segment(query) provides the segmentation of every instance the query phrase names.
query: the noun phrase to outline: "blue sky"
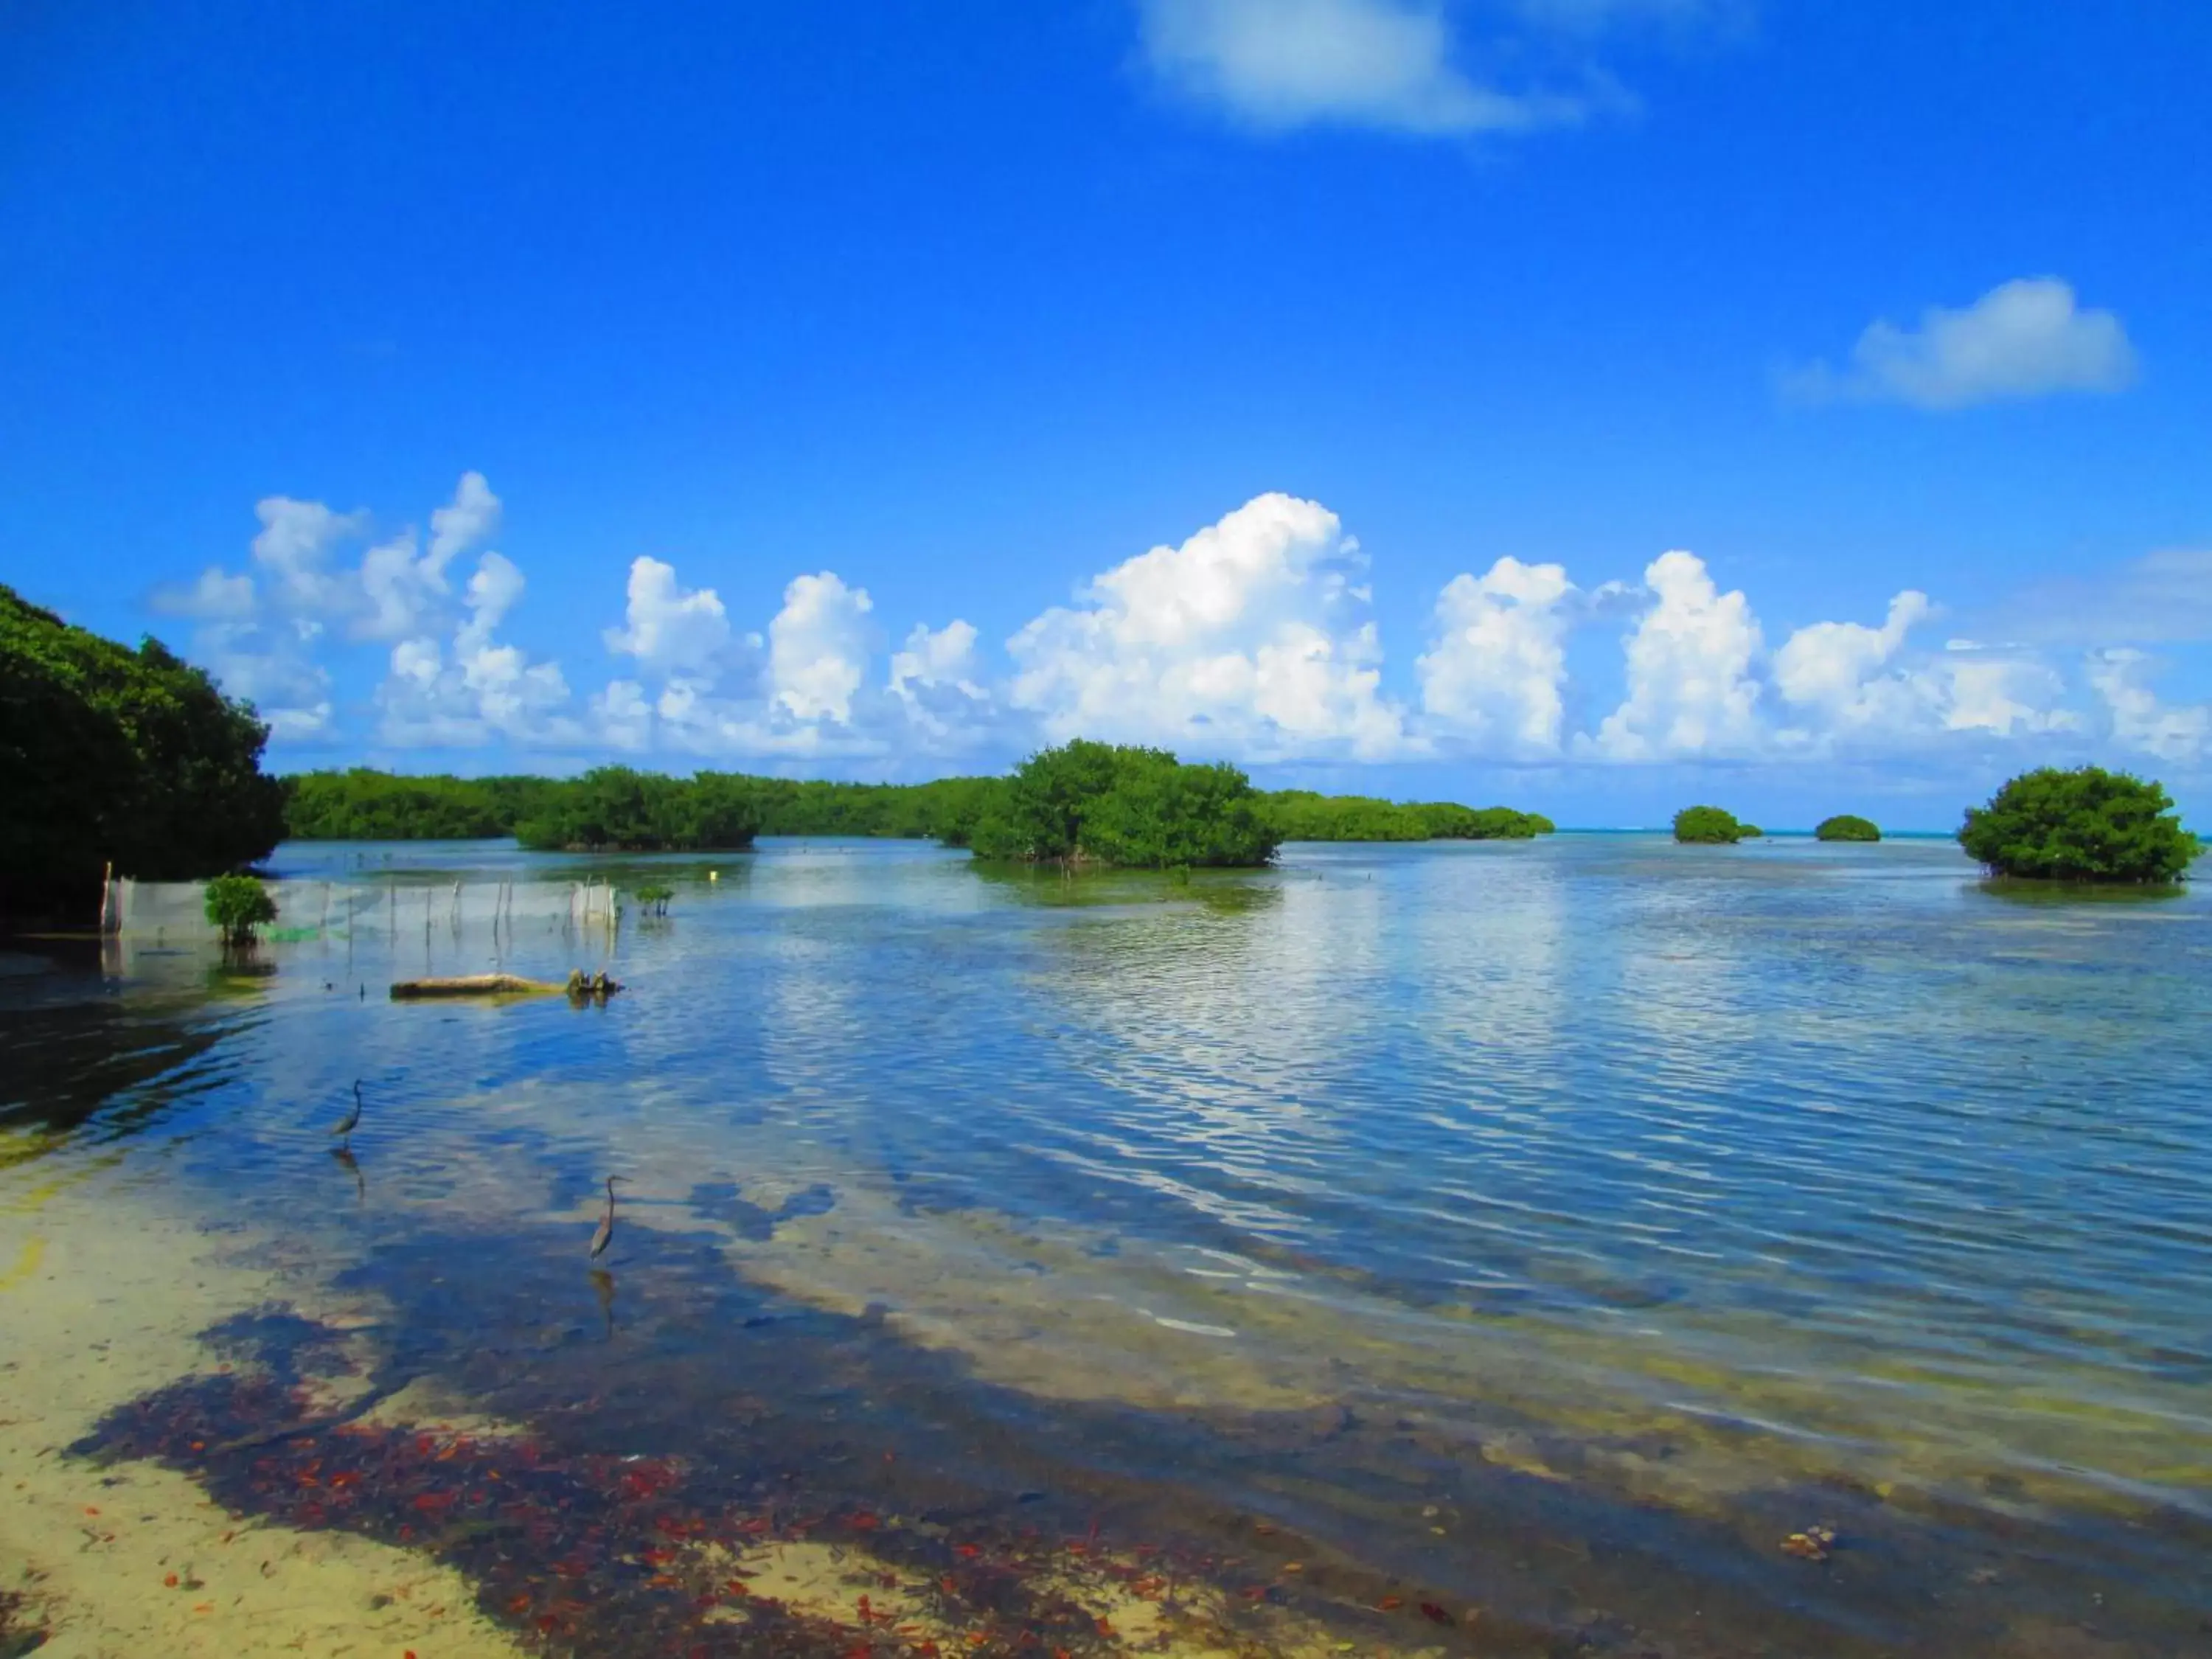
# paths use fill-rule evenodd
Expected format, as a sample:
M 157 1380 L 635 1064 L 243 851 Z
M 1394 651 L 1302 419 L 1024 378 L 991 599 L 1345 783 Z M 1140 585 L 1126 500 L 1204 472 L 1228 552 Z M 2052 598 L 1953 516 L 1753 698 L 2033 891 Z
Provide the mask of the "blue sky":
M 568 769 L 599 758 L 876 778 L 988 769 L 1077 731 L 1237 760 L 1262 780 L 1539 805 L 1565 822 L 1650 823 L 1692 797 L 1786 824 L 1846 808 L 1935 828 L 2021 765 L 2088 758 L 2159 775 L 2200 819 L 2212 813 L 2212 127 L 2202 119 L 2212 9 L 1707 0 L 1093 0 L 970 3 L 513 9 L 448 4 L 35 9 L 0 49 L 0 481 L 10 509 L 0 579 L 94 629 L 161 635 L 262 707 L 283 768 L 369 760 L 412 769 Z

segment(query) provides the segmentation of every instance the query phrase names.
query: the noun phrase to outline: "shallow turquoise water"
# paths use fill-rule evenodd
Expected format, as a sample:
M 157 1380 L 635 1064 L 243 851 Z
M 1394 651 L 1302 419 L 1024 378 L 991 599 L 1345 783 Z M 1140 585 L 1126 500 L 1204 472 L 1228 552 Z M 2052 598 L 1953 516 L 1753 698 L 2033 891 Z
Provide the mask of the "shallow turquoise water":
M 2206 896 L 2016 895 L 1988 887 L 1948 843 L 1678 848 L 1655 836 L 1567 835 L 1534 843 L 1289 848 L 1276 872 L 1192 878 L 984 877 L 963 855 L 908 843 L 770 842 L 751 856 L 643 861 L 679 890 L 668 919 L 618 931 L 410 924 L 268 946 L 258 976 L 223 975 L 204 953 L 126 949 L 107 970 L 7 981 L 5 1121 L 67 1130 L 42 1166 L 121 1149 L 120 1176 L 292 1235 L 307 1266 L 391 1299 L 394 1363 L 476 1380 L 513 1410 L 563 1408 L 521 1338 L 487 1371 L 486 1322 L 599 1334 L 594 1435 L 681 1441 L 726 1387 L 774 1388 L 765 1320 L 861 1317 L 874 1369 L 848 1409 L 939 1451 L 973 1499 L 1109 1486 L 1130 1513 L 1261 1514 L 1397 1575 L 1488 1599 L 1598 1645 L 1596 1607 L 1644 1644 L 1692 1643 L 1691 1629 L 1807 1630 L 1831 1651 L 1996 1651 L 2023 1611 L 2142 1652 L 2188 1651 L 2212 1609 L 2200 1554 L 2212 1526 L 2212 904 Z M 395 975 L 480 970 L 494 963 L 529 974 L 609 964 L 630 988 L 605 1008 L 398 1006 L 381 995 Z M 421 884 L 577 866 L 490 846 L 283 848 L 286 877 Z M 560 1257 L 590 1229 L 592 1194 L 608 1171 L 629 1176 L 611 1305 Z M 368 1103 L 350 1169 L 332 1163 L 321 1132 L 361 1077 Z M 1822 1517 L 1846 1544 L 1818 1570 L 1779 1556 L 1776 1539 Z M 761 1301 L 730 1318 L 716 1274 Z

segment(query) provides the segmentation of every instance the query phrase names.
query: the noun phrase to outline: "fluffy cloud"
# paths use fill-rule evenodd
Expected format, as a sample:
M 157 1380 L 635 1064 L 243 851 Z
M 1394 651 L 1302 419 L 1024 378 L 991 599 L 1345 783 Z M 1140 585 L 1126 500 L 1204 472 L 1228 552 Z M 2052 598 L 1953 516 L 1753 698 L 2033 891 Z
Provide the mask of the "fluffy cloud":
M 1761 744 L 1758 713 L 1759 688 L 1750 670 L 1761 646 L 1760 629 L 1741 591 L 1719 593 L 1701 560 L 1687 551 L 1667 551 L 1645 568 L 1644 582 L 1656 601 L 1636 624 L 1625 643 L 1627 696 L 1603 721 L 1590 744 L 1600 756 L 1628 760 L 1749 754 Z
M 902 706 L 908 719 L 943 748 L 975 748 L 985 739 L 994 716 L 991 696 L 981 682 L 985 676 L 976 653 L 978 632 L 970 623 L 957 619 L 937 631 L 918 623 L 909 631 L 902 648 L 892 656 L 888 689 Z
M 796 576 L 760 632 L 741 632 L 713 586 L 685 587 L 672 566 L 646 557 L 628 565 L 622 621 L 603 635 L 623 667 L 590 696 L 575 696 L 560 666 L 502 637 L 529 591 L 520 566 L 479 544 L 497 526 L 498 498 L 471 473 L 431 518 L 428 544 L 409 530 L 383 537 L 348 568 L 339 548 L 369 536 L 368 518 L 280 496 L 262 501 L 251 571 L 205 570 L 196 582 L 155 592 L 155 605 L 196 623 L 195 653 L 233 693 L 253 698 L 283 743 L 343 741 L 332 665 L 350 640 L 387 640 L 373 699 L 386 746 L 508 744 L 732 762 L 769 759 L 896 773 L 1001 764 L 1025 750 L 1077 735 L 1152 744 L 1246 764 L 1451 759 L 1589 764 L 1989 755 L 2006 744 L 2021 763 L 2094 757 L 2097 744 L 2193 769 L 2212 750 L 2212 707 L 2162 702 L 2150 687 L 2154 663 L 2120 636 L 2060 660 L 2035 642 L 1915 644 L 1935 606 L 1917 589 L 1897 593 L 1879 622 L 1819 621 L 1797 628 L 1770 654 L 1747 595 L 1721 590 L 1695 554 L 1673 550 L 1650 562 L 1640 583 L 1577 587 L 1564 567 L 1504 557 L 1449 580 L 1436 597 L 1429 647 L 1410 664 L 1419 703 L 1410 714 L 1386 696 L 1364 553 L 1326 506 L 1285 494 L 1261 495 L 1194 533 L 1115 563 L 1012 634 L 1001 664 L 967 620 L 914 626 L 886 653 L 871 595 L 829 569 Z M 2131 567 L 2121 609 L 2189 638 L 2207 556 L 2167 552 Z M 1571 730 L 1571 635 L 1619 627 L 1622 696 L 1595 730 Z
M 332 550 L 344 540 L 360 533 L 367 520 L 364 513 L 338 514 L 324 504 L 273 495 L 257 503 L 256 512 L 263 527 L 252 543 L 252 556 L 271 585 L 276 600 L 291 608 L 307 611 L 330 608 L 337 600 L 337 580 L 326 568 Z
M 359 637 L 388 641 L 416 632 L 444 608 L 451 592 L 447 568 L 497 527 L 501 505 L 480 472 L 470 471 L 461 477 L 452 502 L 431 513 L 432 532 L 428 549 L 419 553 L 416 533 L 410 528 L 367 550 L 356 581 L 366 608 L 355 618 L 355 631 Z
M 2114 741 L 2168 763 L 2200 763 L 2212 746 L 2212 705 L 2173 706 L 2162 703 L 2148 683 L 2155 664 L 2144 652 L 2122 647 L 2092 653 L 2087 672 L 2089 681 L 2106 703 Z
M 466 587 L 467 619 L 456 636 L 456 650 L 468 654 L 489 647 L 491 633 L 522 596 L 526 583 L 520 569 L 501 554 L 489 551 L 483 556 Z
M 2059 705 L 2066 692 L 2065 682 L 2054 667 L 2032 653 L 2010 646 L 1990 647 L 1968 640 L 1952 640 L 1923 672 L 1938 703 L 1942 729 L 1951 732 L 1984 733 L 2005 738 L 2075 731 L 2082 723 L 2077 712 Z
M 712 588 L 684 592 L 678 585 L 673 566 L 641 556 L 632 562 L 628 581 L 625 625 L 605 632 L 610 649 L 635 657 L 645 669 L 659 672 L 700 672 L 713 665 L 731 645 L 732 632 L 724 605 Z
M 1516 131 L 1577 118 L 1582 105 L 1565 98 L 1509 94 L 1476 84 L 1452 64 L 1452 35 L 1439 6 L 1411 0 L 1142 0 L 1144 50 L 1153 70 L 1176 90 L 1261 127 L 1285 128 L 1311 123 L 1354 124 L 1420 135 Z
M 1465 573 L 1454 578 L 1439 594 L 1436 607 L 1437 639 L 1431 650 L 1416 662 L 1424 711 L 1437 726 L 1494 753 L 1540 756 L 1558 752 L 1562 738 L 1566 638 L 1576 589 L 1559 564 L 1528 565 L 1507 556 L 1498 560 L 1480 580 Z
M 386 744 L 476 746 L 497 738 L 538 743 L 581 741 L 584 731 L 568 711 L 570 692 L 556 662 L 532 663 L 521 648 L 496 641 L 495 632 L 525 592 L 526 580 L 518 566 L 495 550 L 482 555 L 465 591 L 465 615 L 455 629 L 449 657 L 434 638 L 425 635 L 402 640 L 392 648 L 388 675 L 378 697 L 384 714 L 380 737 Z
M 253 575 L 209 567 L 191 586 L 157 587 L 149 600 L 155 611 L 195 621 L 191 652 L 230 695 L 252 702 L 276 738 L 293 743 L 313 743 L 332 734 L 334 716 L 330 674 L 314 657 L 325 628 L 312 609 L 336 603 L 347 588 L 344 579 L 329 567 L 331 552 L 361 525 L 360 514 L 336 514 L 322 505 L 272 496 L 257 504 L 262 528 L 251 550 L 269 591 L 265 598 Z
M 369 534 L 370 515 L 279 495 L 257 502 L 251 574 L 210 568 L 191 588 L 157 590 L 155 607 L 201 622 L 193 648 L 228 693 L 252 700 L 280 742 L 307 743 L 336 736 L 331 674 L 321 658 L 337 629 L 352 638 L 395 641 L 377 701 L 383 709 L 382 738 L 391 743 L 477 743 L 498 735 L 538 737 L 562 726 L 553 715 L 568 695 L 557 665 L 532 662 L 515 647 L 497 644 L 493 633 L 525 591 L 522 572 L 497 551 L 484 551 L 459 597 L 453 594 L 448 568 L 497 528 L 501 504 L 482 474 L 465 473 L 450 502 L 433 511 L 428 551 L 412 529 L 402 529 L 368 547 L 350 568 L 338 560 L 341 548 Z M 449 625 L 454 628 L 449 653 L 437 633 Z
M 218 622 L 201 630 L 195 641 L 195 653 L 229 695 L 251 701 L 276 739 L 296 744 L 315 743 L 335 735 L 331 675 L 313 655 L 323 630 L 309 618 Z
M 2054 276 L 2005 282 L 1961 310 L 1929 307 L 1916 331 L 1881 319 L 1868 326 L 1854 346 L 1850 368 L 1839 374 L 1820 363 L 1790 379 L 1787 388 L 1805 398 L 1895 401 L 1927 410 L 1952 410 L 1994 401 L 2033 398 L 2064 392 L 2117 392 L 2134 381 L 2137 360 L 2119 319 L 2109 311 L 2079 309 L 2072 287 Z
M 783 607 L 769 625 L 768 690 L 772 702 L 798 721 L 850 720 L 854 696 L 864 682 L 873 634 L 867 618 L 873 605 L 865 590 L 849 588 L 832 572 L 796 577 L 785 589 Z
M 1017 667 L 1008 696 L 1054 740 L 1079 734 L 1265 759 L 1341 756 L 1375 760 L 1402 752 L 1407 741 L 1401 715 L 1380 697 L 1380 649 L 1364 591 L 1352 581 L 1364 562 L 1333 514 L 1317 503 L 1273 493 L 1256 498 L 1178 545 L 1154 547 L 1094 579 L 1077 608 L 1052 608 L 1027 624 L 1007 644 Z
M 1904 648 L 1910 629 L 1933 611 L 1926 594 L 1908 589 L 1892 599 L 1884 623 L 1878 629 L 1851 622 L 1815 623 L 1796 630 L 1774 655 L 1772 679 L 1782 697 L 1802 713 L 1816 715 L 1831 731 L 1899 730 L 1918 724 L 1931 702 L 1925 677 L 1887 671 Z
M 445 589 L 444 574 L 449 563 L 495 532 L 500 521 L 502 506 L 482 473 L 471 470 L 462 476 L 452 502 L 431 513 L 431 538 L 424 562 L 426 579 L 441 592 Z
M 890 659 L 888 680 L 871 682 L 878 642 L 872 597 L 830 570 L 799 575 L 786 586 L 781 607 L 761 634 L 735 637 L 725 608 L 712 589 L 685 591 L 671 567 L 642 558 L 631 566 L 626 626 L 606 634 L 610 647 L 636 659 L 641 677 L 614 680 L 590 701 L 590 720 L 609 746 L 635 751 L 661 747 L 713 758 L 902 759 L 970 750 L 990 713 L 990 696 L 975 679 L 975 629 L 957 619 L 939 631 L 918 625 Z
M 976 672 L 975 647 L 979 635 L 972 625 L 957 619 L 942 629 L 934 631 L 918 623 L 908 635 L 903 648 L 892 657 L 890 684 L 892 691 L 904 696 L 927 687 L 950 685 L 973 697 L 983 695 L 969 677 Z

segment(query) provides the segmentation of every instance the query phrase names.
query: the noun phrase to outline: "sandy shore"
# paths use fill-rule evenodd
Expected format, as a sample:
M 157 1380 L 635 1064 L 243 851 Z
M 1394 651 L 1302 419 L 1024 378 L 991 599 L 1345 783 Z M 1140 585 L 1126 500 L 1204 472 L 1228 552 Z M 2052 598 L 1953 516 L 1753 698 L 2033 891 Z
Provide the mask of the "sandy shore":
M 183 1376 L 221 1368 L 197 1334 L 220 1320 L 300 1290 L 239 1261 L 257 1241 L 236 1233 L 209 1234 L 161 1212 L 149 1191 L 103 1194 L 104 1180 L 22 1182 L 0 1191 L 0 1322 L 9 1335 L 0 1383 L 0 1589 L 21 1593 L 18 1624 L 47 1632 L 41 1659 L 154 1659 L 155 1656 L 368 1655 L 445 1659 L 521 1654 L 525 1650 L 477 1612 L 468 1581 L 419 1554 L 338 1531 L 303 1532 L 228 1514 L 184 1475 L 143 1462 L 104 1467 L 64 1455 L 112 1408 Z

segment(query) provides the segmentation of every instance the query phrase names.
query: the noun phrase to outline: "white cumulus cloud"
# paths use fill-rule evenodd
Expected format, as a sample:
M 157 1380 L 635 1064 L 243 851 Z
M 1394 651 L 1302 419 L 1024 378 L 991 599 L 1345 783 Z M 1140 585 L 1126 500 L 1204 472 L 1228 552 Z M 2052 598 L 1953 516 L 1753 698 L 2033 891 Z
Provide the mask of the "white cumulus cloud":
M 2088 680 L 2105 702 L 2115 741 L 2169 763 L 2192 763 L 2203 760 L 2212 747 L 2212 705 L 2171 705 L 2161 702 L 2148 682 L 2156 665 L 2147 653 L 2129 647 L 2092 653 L 2087 669 Z
M 865 681 L 873 635 L 868 616 L 873 604 L 865 590 L 849 587 L 832 572 L 795 577 L 785 589 L 784 605 L 769 625 L 768 688 L 771 702 L 798 720 L 850 720 L 854 696 Z
M 996 714 L 977 652 L 977 629 L 957 618 L 939 630 L 917 623 L 890 660 L 888 689 L 912 724 L 943 748 L 970 748 L 986 740 Z
M 1923 671 L 1940 701 L 1943 729 L 1953 732 L 1981 733 L 2006 738 L 2075 731 L 2082 723 L 2077 712 L 2063 705 L 2068 687 L 2057 670 L 2037 653 L 2014 647 L 1982 645 L 1971 641 L 1954 640 Z
M 1565 637 L 1573 619 L 1569 607 L 1577 591 L 1559 563 L 1528 565 L 1504 556 L 1480 580 L 1469 574 L 1458 574 L 1440 593 L 1436 606 L 1437 638 L 1430 651 L 1416 661 L 1424 709 L 1435 724 L 1499 754 L 1542 755 L 1559 751 L 1563 736 Z
M 501 505 L 480 472 L 470 471 L 460 479 L 452 502 L 431 514 L 433 531 L 428 550 L 421 550 L 416 532 L 410 527 L 367 550 L 353 580 L 361 598 L 352 624 L 357 637 L 388 641 L 418 633 L 434 623 L 451 604 L 451 588 L 446 571 L 453 560 L 496 527 Z
M 890 667 L 890 689 L 902 695 L 919 688 L 951 684 L 970 696 L 982 694 L 971 678 L 977 671 L 975 649 L 978 636 L 975 627 L 957 618 L 941 630 L 931 630 L 926 624 L 917 623 L 908 635 L 902 649 L 893 654 Z
M 1055 741 L 1079 735 L 1181 747 L 1199 754 L 1267 759 L 1331 756 L 1378 759 L 1403 750 L 1407 739 L 1401 714 L 1380 697 L 1380 648 L 1364 592 L 1351 580 L 1364 562 L 1334 514 L 1317 503 L 1277 493 L 1259 496 L 1182 543 L 1139 554 L 1092 580 L 1078 607 L 1053 607 L 1028 623 L 1007 643 L 1017 668 L 1007 695 Z
M 499 552 L 489 551 L 483 556 L 466 587 L 467 617 L 456 636 L 456 650 L 465 656 L 489 647 L 492 632 L 522 596 L 526 581 L 518 567 Z
M 388 674 L 377 696 L 383 713 L 380 740 L 392 746 L 478 746 L 500 738 L 540 744 L 577 741 L 582 730 L 569 711 L 570 692 L 557 662 L 532 662 L 520 647 L 495 641 L 492 632 L 522 589 L 520 572 L 499 554 L 486 554 L 471 581 L 470 614 L 455 632 L 449 653 L 428 635 L 402 640 L 392 647 Z
M 1823 622 L 1796 629 L 1774 654 L 1771 678 L 1784 699 L 1832 732 L 1901 731 L 1924 725 L 1930 704 L 1930 687 L 1926 677 L 1891 668 L 1903 653 L 1911 628 L 1933 612 L 1928 596 L 1916 590 L 1905 590 L 1893 599 L 1880 629 L 1853 622 Z
M 1963 308 L 1928 307 L 1916 330 L 1881 319 L 1866 328 L 1853 348 L 1850 368 L 1839 373 L 1820 363 L 1790 378 L 1786 388 L 1808 400 L 1894 401 L 1935 411 L 2069 392 L 2115 392 L 2133 383 L 2137 358 L 2118 318 L 2109 311 L 2079 308 L 2070 284 L 2049 276 L 2007 281 Z
M 2161 552 L 2124 568 L 2108 604 L 2060 625 L 2071 589 L 2035 590 L 2004 613 L 2044 623 L 1990 645 L 1960 638 L 1931 650 L 1913 637 L 1936 610 L 1917 588 L 1896 593 L 1879 621 L 1818 621 L 1796 629 L 1770 654 L 1747 595 L 1721 591 L 1700 558 L 1677 550 L 1650 561 L 1640 582 L 1577 586 L 1564 566 L 1505 557 L 1455 578 L 1437 595 L 1428 647 L 1408 665 L 1418 713 L 1387 696 L 1364 553 L 1327 506 L 1285 494 L 1261 495 L 1190 535 L 1115 563 L 1012 634 L 1002 659 L 965 619 L 912 625 L 887 653 L 870 593 L 830 569 L 795 576 L 762 630 L 743 633 L 713 587 L 685 587 L 671 565 L 647 557 L 628 562 L 621 623 L 604 633 L 623 670 L 588 697 L 574 696 L 559 665 L 507 638 L 530 586 L 517 562 L 480 544 L 497 526 L 499 498 L 472 472 L 430 519 L 432 554 L 413 531 L 386 535 L 347 567 L 338 548 L 368 535 L 368 517 L 278 495 L 260 501 L 251 568 L 154 590 L 155 608 L 193 621 L 195 656 L 291 743 L 343 742 L 336 665 L 352 640 L 386 642 L 351 694 L 381 712 L 376 739 L 392 748 L 495 744 L 731 762 L 764 758 L 915 775 L 957 765 L 993 770 L 1029 749 L 1078 736 L 1152 744 L 1249 766 L 1451 759 L 1566 764 L 1966 757 L 1982 766 L 2004 748 L 2022 765 L 2118 751 L 2198 769 L 2212 757 L 2212 706 L 2162 702 L 2136 639 L 2204 637 L 2206 555 Z M 1623 694 L 1595 729 L 1573 730 L 1570 713 L 1593 693 L 1570 670 L 1570 636 L 1601 626 L 1620 634 Z
M 452 502 L 431 513 L 431 540 L 423 562 L 426 579 L 443 592 L 445 570 L 455 557 L 472 549 L 498 529 L 502 505 L 481 472 L 471 471 L 462 476 Z
M 195 653 L 228 695 L 250 701 L 277 739 L 298 743 L 315 742 L 335 734 L 331 675 L 313 653 L 321 630 L 313 623 L 295 620 L 268 622 L 216 622 L 202 629 L 194 641 Z
M 327 567 L 331 552 L 342 542 L 362 532 L 367 524 L 365 513 L 337 514 L 325 504 L 274 495 L 257 502 L 256 512 L 263 527 L 252 544 L 252 556 L 273 584 L 279 601 L 301 611 L 328 608 L 336 599 L 336 579 Z
M 678 586 L 674 567 L 645 556 L 633 560 L 628 580 L 625 626 L 605 631 L 610 649 L 635 657 L 648 670 L 663 672 L 696 672 L 710 667 L 728 647 L 732 635 L 725 606 L 712 587 L 686 592 Z
M 1145 53 L 1153 71 L 1178 91 L 1257 126 L 1282 129 L 1311 123 L 1358 125 L 1419 135 L 1522 130 L 1577 118 L 1582 105 L 1565 97 L 1507 94 L 1477 83 L 1454 64 L 1453 35 L 1441 6 L 1424 0 L 1143 0 L 1141 20 Z
M 1656 600 L 1631 630 L 1625 645 L 1627 696 L 1601 723 L 1591 745 L 1600 756 L 1626 760 L 1717 756 L 1747 752 L 1759 746 L 1759 685 L 1750 672 L 1762 645 L 1759 627 L 1742 592 L 1718 592 L 1702 560 L 1685 550 L 1666 551 L 1646 568 L 1644 581 Z

